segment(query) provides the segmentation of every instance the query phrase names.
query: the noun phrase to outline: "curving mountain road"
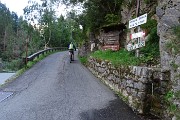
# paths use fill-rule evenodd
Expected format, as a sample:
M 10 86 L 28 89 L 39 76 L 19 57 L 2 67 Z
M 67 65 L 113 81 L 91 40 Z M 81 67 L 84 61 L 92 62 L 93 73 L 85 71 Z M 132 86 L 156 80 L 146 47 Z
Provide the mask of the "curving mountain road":
M 103 84 L 95 77 L 83 66 L 79 62 L 76 57 L 74 62 L 69 64 L 68 51 L 64 52 L 59 52 L 51 55 L 47 57 L 43 60 L 39 62 L 26 72 L 15 80 L 2 88 L 0 90 L 2 92 L 8 93 L 9 92 L 14 94 L 0 102 L 0 120 L 141 120 L 137 115 L 133 113 L 131 109 L 125 104 L 107 87 Z

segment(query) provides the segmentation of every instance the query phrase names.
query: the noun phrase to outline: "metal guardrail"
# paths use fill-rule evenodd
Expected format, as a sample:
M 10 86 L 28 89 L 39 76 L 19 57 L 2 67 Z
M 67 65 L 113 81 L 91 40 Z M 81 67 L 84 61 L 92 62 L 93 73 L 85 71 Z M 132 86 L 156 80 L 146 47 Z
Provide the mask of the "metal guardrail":
M 37 57 L 39 57 L 42 53 L 43 55 L 48 52 L 52 52 L 58 50 L 67 50 L 67 47 L 59 47 L 55 48 L 50 48 L 43 50 L 37 52 L 31 55 L 26 58 L 27 57 L 23 58 L 24 63 L 26 64 L 29 62 L 27 61 L 32 61 Z

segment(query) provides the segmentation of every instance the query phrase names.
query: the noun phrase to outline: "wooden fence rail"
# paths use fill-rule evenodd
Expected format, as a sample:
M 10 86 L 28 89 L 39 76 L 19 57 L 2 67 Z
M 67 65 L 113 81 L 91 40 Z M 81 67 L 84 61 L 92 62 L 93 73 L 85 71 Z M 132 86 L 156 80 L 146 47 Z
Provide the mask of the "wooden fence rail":
M 44 55 L 46 53 L 55 51 L 60 50 L 67 50 L 67 47 L 58 47 L 54 48 L 50 48 L 43 50 L 37 52 L 27 57 L 23 58 L 24 63 L 26 64 L 29 62 L 27 61 L 32 61 L 37 57 L 38 58 L 42 53 Z

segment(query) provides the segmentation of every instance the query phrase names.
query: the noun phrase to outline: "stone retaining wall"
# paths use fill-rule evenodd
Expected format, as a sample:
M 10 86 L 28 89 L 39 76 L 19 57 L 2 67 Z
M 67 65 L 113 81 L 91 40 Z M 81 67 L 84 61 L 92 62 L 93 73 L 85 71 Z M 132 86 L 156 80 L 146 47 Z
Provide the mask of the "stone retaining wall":
M 133 66 L 121 66 L 115 67 L 109 62 L 100 60 L 90 57 L 88 60 L 88 67 L 91 72 L 109 86 L 120 95 L 124 98 L 125 102 L 135 111 L 141 114 L 145 114 L 149 113 L 162 117 L 164 108 L 163 109 L 164 100 L 164 96 L 166 93 L 168 89 L 169 85 L 168 86 L 170 79 L 170 75 L 169 71 L 161 71 L 161 69 Z

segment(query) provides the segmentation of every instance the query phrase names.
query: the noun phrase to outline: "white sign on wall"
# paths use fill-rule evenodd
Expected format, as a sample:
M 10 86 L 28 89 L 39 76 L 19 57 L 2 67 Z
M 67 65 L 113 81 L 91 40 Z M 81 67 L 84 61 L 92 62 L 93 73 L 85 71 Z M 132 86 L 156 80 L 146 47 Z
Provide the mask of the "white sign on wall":
M 138 26 L 147 22 L 147 13 L 145 14 L 140 16 L 136 18 L 129 21 L 129 28 L 132 28 Z

